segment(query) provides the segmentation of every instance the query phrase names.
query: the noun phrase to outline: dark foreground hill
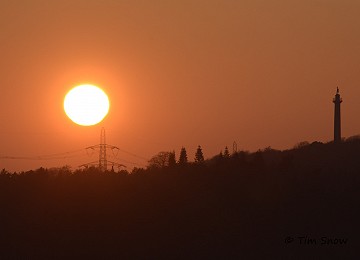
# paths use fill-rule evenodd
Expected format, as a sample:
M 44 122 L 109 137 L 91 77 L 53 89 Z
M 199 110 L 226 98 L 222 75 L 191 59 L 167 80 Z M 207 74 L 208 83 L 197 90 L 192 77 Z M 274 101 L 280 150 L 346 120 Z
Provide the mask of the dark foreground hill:
M 7 259 L 209 259 L 355 259 L 360 256 L 358 250 L 360 239 L 359 225 L 360 171 L 360 144 L 356 139 L 339 145 L 314 143 L 286 151 L 276 151 L 269 149 L 252 154 L 239 153 L 229 158 L 214 158 L 202 164 L 193 164 L 157 169 L 139 170 L 130 175 L 115 173 L 101 173 L 94 169 L 72 172 L 65 169 L 50 170 L 42 169 L 14 175 L 4 171 L 0 176 L 0 259 Z

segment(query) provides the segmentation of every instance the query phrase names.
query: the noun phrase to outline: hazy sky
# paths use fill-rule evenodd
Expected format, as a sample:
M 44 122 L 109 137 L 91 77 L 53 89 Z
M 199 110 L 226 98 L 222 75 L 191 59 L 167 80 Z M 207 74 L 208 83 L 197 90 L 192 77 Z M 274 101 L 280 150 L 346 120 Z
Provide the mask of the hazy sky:
M 276 149 L 286 149 L 301 141 L 330 141 L 333 137 L 333 99 L 338 85 L 342 98 L 342 135 L 348 137 L 360 133 L 359 113 L 360 109 L 360 15 L 360 0 L 225 0 L 181 1 L 159 0 L 155 1 L 95 0 L 20 0 L 16 1 L 2 0 L 0 6 L 0 86 L 1 90 L 0 115 L 0 156 L 35 156 L 73 151 L 99 143 L 101 127 L 105 127 L 108 143 L 135 154 L 148 158 L 160 151 L 175 150 L 178 157 L 181 146 L 187 147 L 189 160 L 193 160 L 196 146 L 201 144 L 206 158 L 213 156 L 236 141 L 239 149 L 252 151 L 270 146 Z M 111 102 L 110 113 L 101 124 L 90 127 L 80 127 L 69 120 L 63 112 L 63 98 L 67 91 L 81 83 L 90 83 L 102 87 L 108 94 Z M 0 167 L 16 171 L 69 164 L 75 168 L 80 164 L 97 160 L 96 154 L 83 151 L 73 157 L 60 160 L 16 160 L 0 159 Z M 117 162 L 128 161 L 146 165 L 145 161 L 122 152 L 117 155 Z

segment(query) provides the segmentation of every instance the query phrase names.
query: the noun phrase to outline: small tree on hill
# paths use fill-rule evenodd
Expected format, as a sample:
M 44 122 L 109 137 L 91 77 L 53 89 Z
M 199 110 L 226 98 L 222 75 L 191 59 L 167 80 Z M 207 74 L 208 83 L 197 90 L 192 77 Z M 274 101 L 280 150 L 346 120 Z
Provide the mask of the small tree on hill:
M 188 162 L 186 149 L 183 147 L 182 146 L 180 153 L 179 160 L 179 164 L 182 165 L 186 164 Z
M 221 150 L 218 156 L 220 159 L 223 159 L 224 155 L 223 157 L 223 153 L 222 150 Z
M 152 157 L 149 161 L 148 164 L 148 168 L 162 168 L 168 166 L 169 166 L 169 159 L 171 152 L 166 152 L 162 151 L 164 152 L 160 152 Z
M 176 162 L 175 151 L 169 153 L 168 164 L 169 167 L 172 167 L 176 165 Z
M 204 158 L 202 150 L 200 145 L 199 145 L 196 152 L 195 157 L 195 162 L 198 163 L 204 162 Z

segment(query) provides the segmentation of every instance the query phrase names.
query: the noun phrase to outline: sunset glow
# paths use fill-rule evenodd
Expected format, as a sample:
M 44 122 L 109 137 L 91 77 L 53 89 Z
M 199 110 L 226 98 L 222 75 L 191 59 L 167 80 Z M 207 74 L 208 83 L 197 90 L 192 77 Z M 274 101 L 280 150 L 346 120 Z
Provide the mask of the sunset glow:
M 102 121 L 107 114 L 109 110 L 109 100 L 107 96 L 104 91 L 97 87 L 92 85 L 87 84 L 78 86 L 70 90 L 66 95 L 64 101 L 64 109 L 67 116 L 74 122 L 79 125 L 85 126 L 89 126 L 94 125 Z

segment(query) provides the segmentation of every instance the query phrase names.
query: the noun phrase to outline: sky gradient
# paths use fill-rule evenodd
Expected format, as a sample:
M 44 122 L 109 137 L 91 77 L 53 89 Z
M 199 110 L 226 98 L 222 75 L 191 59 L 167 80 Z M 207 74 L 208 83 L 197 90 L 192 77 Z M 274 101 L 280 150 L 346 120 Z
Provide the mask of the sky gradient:
M 77 150 L 99 143 L 101 127 L 105 127 L 108 143 L 139 156 L 119 152 L 116 160 L 129 166 L 146 166 L 146 161 L 138 157 L 149 158 L 157 152 L 175 150 L 177 158 L 182 146 L 187 147 L 189 160 L 193 160 L 197 145 L 203 146 L 205 158 L 213 156 L 236 141 L 239 149 L 253 151 L 269 146 L 276 149 L 287 149 L 302 141 L 330 141 L 333 137 L 333 99 L 338 85 L 342 99 L 342 136 L 347 137 L 359 134 L 360 83 L 360 2 L 355 0 L 302 0 L 172 1 L 73 0 L 69 1 L 22 0 L 18 1 L 0 1 L 0 87 L 1 91 L 0 114 L 0 156 L 32 156 L 54 154 Z M 63 98 L 71 88 L 82 83 L 96 84 L 107 93 L 111 102 L 109 115 L 99 125 L 88 127 L 78 126 L 68 119 L 63 110 Z M 83 150 L 78 157 L 48 160 L 18 160 L 0 159 L 0 168 L 17 171 L 70 164 L 74 169 L 80 164 L 97 160 L 96 153 L 90 154 Z

